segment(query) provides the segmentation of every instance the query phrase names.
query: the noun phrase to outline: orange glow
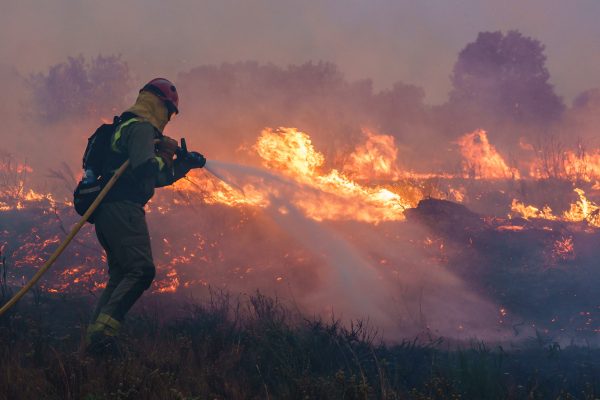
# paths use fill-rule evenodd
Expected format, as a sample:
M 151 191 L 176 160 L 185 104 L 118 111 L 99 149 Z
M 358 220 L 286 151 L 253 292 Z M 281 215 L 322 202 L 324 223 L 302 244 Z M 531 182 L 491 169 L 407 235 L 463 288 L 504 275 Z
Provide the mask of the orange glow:
M 0 172 L 5 174 L 8 173 L 14 173 L 19 174 L 32 173 L 33 169 L 30 165 L 14 162 L 10 156 L 7 157 L 4 157 L 4 159 L 0 159 Z
M 574 192 L 578 194 L 579 199 L 575 202 L 570 204 L 570 208 L 559 217 L 554 215 L 550 207 L 545 206 L 540 210 L 533 206 L 524 204 L 514 199 L 512 203 L 511 211 L 523 218 L 528 219 L 535 219 L 558 220 L 570 222 L 580 222 L 585 221 L 591 226 L 596 227 L 600 227 L 600 207 L 586 197 L 585 192 L 581 189 L 575 187 Z
M 398 161 L 398 151 L 394 137 L 365 131 L 365 139 L 345 156 L 337 160 L 337 169 L 328 164 L 325 155 L 317 150 L 308 134 L 297 129 L 284 127 L 275 129 L 265 128 L 251 147 L 263 169 L 245 183 L 232 182 L 232 187 L 204 170 L 194 170 L 174 185 L 158 192 L 146 209 L 156 218 L 176 211 L 179 206 L 216 205 L 246 209 L 271 208 L 280 215 L 292 216 L 297 212 L 316 221 L 355 221 L 376 224 L 386 221 L 402 221 L 406 210 L 428 196 L 466 203 L 467 208 L 486 198 L 488 187 L 503 196 L 515 193 L 526 193 L 532 186 L 501 182 L 502 179 L 536 179 L 542 176 L 539 172 L 524 172 L 532 165 L 540 166 L 539 154 L 532 154 L 530 159 L 521 161 L 522 173 L 508 165 L 489 140 L 486 131 L 478 130 L 463 136 L 457 141 L 462 158 L 462 172 L 458 174 L 448 172 L 432 173 L 401 170 Z M 70 204 L 51 194 L 29 188 L 21 175 L 33 171 L 25 165 L 11 164 L 10 171 L 17 179 L 11 182 L 12 186 L 0 186 L 0 212 L 26 209 L 30 207 L 41 208 L 48 226 L 44 229 L 33 228 L 20 247 L 14 264 L 16 268 L 39 266 L 64 237 L 64 231 L 77 219 Z M 189 267 L 224 262 L 226 249 L 221 241 L 194 233 L 191 240 L 183 247 L 176 236 L 161 237 L 157 246 L 157 277 L 151 289 L 154 293 L 171 293 L 196 285 L 208 286 L 212 283 L 210 275 L 192 276 Z M 516 199 L 510 204 L 499 204 L 503 210 L 510 205 L 510 215 L 530 219 L 569 222 L 584 222 L 585 226 L 600 227 L 600 207 L 587 198 L 583 189 L 576 188 L 577 197 L 565 212 L 552 209 L 544 204 L 528 205 Z M 78 249 L 74 259 L 81 265 L 71 263 L 58 272 L 48 290 L 54 292 L 81 288 L 96 290 L 105 286 L 105 256 L 86 254 L 79 243 L 68 250 Z M 486 215 L 489 228 L 515 236 L 533 228 L 554 231 L 547 245 L 553 261 L 574 259 L 574 238 L 564 233 L 561 224 L 533 224 Z M 580 186 L 586 190 L 600 190 L 600 183 L 590 184 L 600 177 L 600 151 L 585 153 L 568 150 L 561 153 L 560 178 L 565 179 L 584 179 Z M 415 239 L 415 244 L 437 263 L 444 263 L 453 248 L 431 233 L 433 238 Z M 246 216 L 224 228 L 222 236 L 236 232 Z M 244 265 L 236 276 L 250 278 L 254 267 Z M 273 276 L 275 282 L 287 283 L 292 278 L 278 271 Z M 389 268 L 396 262 L 381 257 L 376 263 Z M 523 141 L 519 144 L 522 151 L 535 151 L 533 146 Z M 52 206 L 66 210 L 64 220 Z M 291 262 L 302 262 L 300 258 L 290 257 Z M 571 185 L 559 186 L 570 191 Z M 0 177 L 7 168 L 0 167 Z
M 456 202 L 461 203 L 465 200 L 466 193 L 466 189 L 463 187 L 459 187 L 461 188 L 450 188 L 449 190 L 449 194 L 448 199 Z
M 523 226 L 513 225 L 501 225 L 496 228 L 496 230 L 501 231 L 515 231 L 515 232 L 524 230 L 524 228 Z
M 497 151 L 493 145 L 489 142 L 486 131 L 482 130 L 477 130 L 461 137 L 457 142 L 464 160 L 463 163 L 463 173 L 465 178 L 486 179 L 519 179 L 520 175 L 517 169 L 508 167 L 501 155 Z
M 577 179 L 587 181 L 591 181 L 600 178 L 600 150 L 596 150 L 592 153 L 577 153 L 573 151 L 565 151 L 565 168 L 566 176 L 572 179 Z
M 51 193 L 40 193 L 30 188 L 26 188 L 27 175 L 34 170 L 28 165 L 15 162 L 11 156 L 4 156 L 0 153 L 0 190 L 0 211 L 6 211 L 25 208 L 27 202 L 32 202 L 47 201 L 54 207 L 56 203 Z
M 192 192 L 201 194 L 205 203 L 210 204 L 222 204 L 234 207 L 243 206 L 248 206 L 265 207 L 269 205 L 267 195 L 250 184 L 243 187 L 243 193 L 224 182 L 213 177 L 203 172 L 192 171 L 186 179 L 182 179 L 176 182 L 171 188 L 176 191 Z
M 571 260 L 575 258 L 574 245 L 572 237 L 568 236 L 569 237 L 563 237 L 559 240 L 555 240 L 553 247 L 553 254 L 556 259 L 565 260 Z
M 376 223 L 381 221 L 398 220 L 404 220 L 403 212 L 408 208 L 415 205 L 389 189 L 379 186 L 371 187 L 358 184 L 336 169 L 325 172 L 321 170 L 325 160 L 323 155 L 315 150 L 308 135 L 294 128 L 280 128 L 275 130 L 269 129 L 263 130 L 255 146 L 264 166 L 291 178 L 298 183 L 317 190 L 308 190 L 295 198 L 294 202 L 307 216 L 316 220 L 333 219 L 348 219 Z
M 335 168 L 324 172 L 325 157 L 314 148 L 309 135 L 294 128 L 264 129 L 253 148 L 261 159 L 264 167 L 273 172 L 284 176 L 298 186 L 292 195 L 291 202 L 308 217 L 318 221 L 338 219 L 354 220 L 373 223 L 404 219 L 404 210 L 415 205 L 422 197 L 417 188 L 410 188 L 411 199 L 404 198 L 399 192 L 406 191 L 404 187 L 367 186 L 357 183 Z M 247 184 L 241 188 L 242 192 L 204 173 L 193 173 L 189 179 L 179 181 L 172 189 L 195 194 L 201 194 L 207 204 L 222 204 L 230 206 L 249 206 L 266 207 L 270 205 L 270 197 L 279 195 L 279 189 L 266 182 L 261 182 L 259 186 Z M 377 141 L 393 145 L 393 140 L 376 138 Z M 281 213 L 286 214 L 290 211 L 282 206 L 277 206 Z M 393 163 L 385 164 L 382 157 L 381 165 L 387 165 L 392 168 Z
M 159 293 L 176 292 L 180 284 L 180 280 L 177 271 L 172 267 L 167 273 L 165 279 L 155 281 L 153 285 L 156 289 L 154 291 Z
M 541 210 L 535 207 L 530 205 L 526 205 L 523 203 L 513 199 L 511 207 L 511 211 L 516 214 L 525 219 L 538 219 L 555 220 L 558 218 L 553 215 L 551 208 L 545 205 Z
M 401 174 L 397 164 L 398 151 L 396 147 L 394 137 L 390 135 L 378 135 L 366 130 L 362 132 L 364 133 L 367 139 L 365 143 L 356 147 L 354 151 L 349 155 L 343 167 L 343 172 L 353 179 L 362 180 L 375 179 L 398 180 Z
M 565 212 L 563 216 L 565 220 L 574 222 L 587 221 L 591 226 L 600 227 L 600 222 L 599 207 L 594 203 L 586 198 L 584 191 L 578 188 L 573 190 L 578 194 L 579 200 L 574 203 L 572 203 L 569 210 Z

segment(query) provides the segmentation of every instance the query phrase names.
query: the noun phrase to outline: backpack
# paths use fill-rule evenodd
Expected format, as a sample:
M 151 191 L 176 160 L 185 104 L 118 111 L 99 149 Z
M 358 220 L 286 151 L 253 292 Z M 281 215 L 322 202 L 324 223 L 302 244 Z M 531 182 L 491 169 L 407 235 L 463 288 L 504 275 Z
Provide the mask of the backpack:
M 111 149 L 111 139 L 121 121 L 121 117 L 115 116 L 112 124 L 104 124 L 100 126 L 89 139 L 83 156 L 82 165 L 84 171 L 91 169 L 95 176 L 101 176 L 105 160 L 107 159 Z
M 122 121 L 121 117 L 115 116 L 112 124 L 103 124 L 90 136 L 83 157 L 82 167 L 85 173 L 84 176 L 75 189 L 73 202 L 75 210 L 79 215 L 83 216 L 108 181 L 107 177 L 102 176 L 103 167 L 111 152 L 111 138 Z M 94 222 L 93 215 L 87 221 L 93 224 Z

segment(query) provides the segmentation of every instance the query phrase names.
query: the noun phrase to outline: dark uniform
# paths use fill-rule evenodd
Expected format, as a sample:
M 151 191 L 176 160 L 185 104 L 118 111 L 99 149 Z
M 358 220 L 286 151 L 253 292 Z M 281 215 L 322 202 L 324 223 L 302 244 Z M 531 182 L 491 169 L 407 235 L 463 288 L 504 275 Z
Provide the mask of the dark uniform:
M 99 300 L 92 317 L 92 323 L 88 330 L 88 343 L 94 340 L 93 336 L 103 337 L 116 335 L 124 316 L 146 289 L 150 287 L 155 275 L 155 266 L 153 260 L 149 234 L 145 218 L 144 206 L 153 195 L 155 188 L 171 184 L 183 176 L 189 169 L 175 163 L 174 167 L 169 167 L 160 156 L 156 155 L 156 143 L 162 139 L 162 134 L 149 122 L 137 118 L 134 114 L 126 113 L 123 117 L 124 122 L 118 127 L 111 141 L 112 150 L 110 159 L 106 164 L 105 177 L 117 169 L 126 159 L 130 159 L 130 166 L 116 183 L 95 213 L 95 228 L 98 239 L 106 253 L 109 270 L 109 281 Z
M 178 148 L 176 141 L 163 135 L 162 131 L 174 113 L 178 113 L 178 96 L 175 86 L 165 78 L 155 78 L 142 88 L 134 105 L 121 116 L 121 122 L 111 139 L 111 152 L 103 166 L 102 177 L 110 177 L 126 160 L 130 160 L 130 166 L 116 182 L 94 214 L 96 234 L 107 255 L 109 271 L 109 281 L 98 302 L 87 331 L 86 343 L 89 350 L 102 349 L 105 344 L 111 344 L 126 314 L 143 292 L 150 287 L 155 275 L 155 266 L 153 261 L 149 234 L 145 219 L 144 205 L 152 198 L 155 188 L 168 185 L 183 177 L 191 168 L 202 168 L 207 161 L 201 154 L 181 149 L 175 161 L 174 156 Z

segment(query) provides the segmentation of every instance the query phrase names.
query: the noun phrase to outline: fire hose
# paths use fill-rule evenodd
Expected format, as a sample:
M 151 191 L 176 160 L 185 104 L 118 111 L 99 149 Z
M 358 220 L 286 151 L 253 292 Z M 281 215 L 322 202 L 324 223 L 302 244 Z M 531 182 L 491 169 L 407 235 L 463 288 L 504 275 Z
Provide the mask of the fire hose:
M 126 160 L 113 175 L 103 188 L 84 214 L 65 239 L 49 258 L 46 262 L 36 273 L 28 283 L 20 289 L 18 293 L 13 296 L 9 301 L 0 308 L 0 317 L 13 306 L 17 302 L 30 290 L 57 259 L 70 243 L 90 217 L 100 204 L 109 191 L 124 172 L 130 164 L 130 160 Z M 188 157 L 188 154 L 192 155 L 192 159 L 196 159 L 193 155 L 199 155 L 204 161 L 199 167 L 203 167 L 206 161 L 204 157 L 194 152 L 188 152 L 185 138 L 181 138 L 181 147 L 177 148 L 176 153 L 178 157 Z
M 24 286 L 4 305 L 0 309 L 0 317 L 7 311 L 26 294 L 26 292 L 30 290 L 57 259 L 70 243 L 84 225 L 89 218 L 100 204 L 106 195 L 130 164 L 130 160 L 126 160 L 121 166 L 113 175 L 84 214 L 65 239 L 49 258 L 44 265 L 40 268 L 29 282 Z

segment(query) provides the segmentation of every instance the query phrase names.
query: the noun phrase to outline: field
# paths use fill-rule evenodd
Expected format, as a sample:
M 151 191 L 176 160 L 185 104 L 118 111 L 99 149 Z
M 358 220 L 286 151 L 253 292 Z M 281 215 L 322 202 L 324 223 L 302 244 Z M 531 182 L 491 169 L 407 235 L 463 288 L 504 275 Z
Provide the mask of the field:
M 49 295 L 38 290 L 0 320 L 0 399 L 372 399 L 597 399 L 600 395 L 600 349 L 580 346 L 563 347 L 540 334 L 517 343 L 489 344 L 477 341 L 460 343 L 424 336 L 396 343 L 383 343 L 369 323 L 358 321 L 345 328 L 336 320 L 325 321 L 303 317 L 277 300 L 260 294 L 236 297 L 214 291 L 207 301 L 175 305 L 147 298 L 130 316 L 120 338 L 119 352 L 92 357 L 82 352 L 82 338 L 92 300 L 91 296 Z

